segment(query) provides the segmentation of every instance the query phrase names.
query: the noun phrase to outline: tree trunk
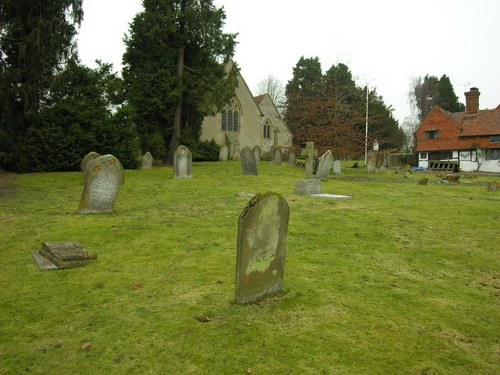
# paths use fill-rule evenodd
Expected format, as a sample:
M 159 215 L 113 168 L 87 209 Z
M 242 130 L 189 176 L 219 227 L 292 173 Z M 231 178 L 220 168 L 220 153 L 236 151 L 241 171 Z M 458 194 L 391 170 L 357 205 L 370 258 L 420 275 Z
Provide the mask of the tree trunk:
M 184 62 L 185 47 L 181 46 L 179 49 L 177 71 L 178 86 L 180 92 L 178 101 L 176 109 L 174 115 L 173 133 L 171 137 L 168 151 L 167 160 L 168 163 L 173 163 L 173 159 L 174 153 L 176 149 L 179 145 L 179 141 L 181 129 L 182 102 L 182 78 L 183 74 Z

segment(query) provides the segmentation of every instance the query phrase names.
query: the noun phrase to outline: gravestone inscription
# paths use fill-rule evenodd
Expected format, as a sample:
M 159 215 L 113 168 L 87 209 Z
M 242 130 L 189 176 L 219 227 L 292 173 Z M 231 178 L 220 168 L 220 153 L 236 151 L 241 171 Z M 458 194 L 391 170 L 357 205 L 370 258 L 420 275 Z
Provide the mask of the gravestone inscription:
M 285 199 L 276 193 L 265 192 L 258 194 L 250 200 L 240 215 L 238 229 L 237 261 L 236 270 L 236 302 L 241 304 L 255 301 L 282 290 L 286 253 L 286 242 L 288 233 L 289 207 Z
M 186 145 L 179 145 L 176 150 L 174 154 L 174 179 L 187 179 L 192 178 L 192 154 L 189 150 Z
M 119 189 L 124 180 L 123 168 L 119 160 L 112 155 L 108 154 L 97 158 L 87 168 L 84 175 L 84 187 L 81 198 L 78 211 L 82 214 L 95 213 L 109 213 L 113 212 Z
M 257 164 L 255 160 L 255 156 L 253 151 L 248 147 L 243 147 L 239 152 L 242 167 L 244 175 L 258 175 Z

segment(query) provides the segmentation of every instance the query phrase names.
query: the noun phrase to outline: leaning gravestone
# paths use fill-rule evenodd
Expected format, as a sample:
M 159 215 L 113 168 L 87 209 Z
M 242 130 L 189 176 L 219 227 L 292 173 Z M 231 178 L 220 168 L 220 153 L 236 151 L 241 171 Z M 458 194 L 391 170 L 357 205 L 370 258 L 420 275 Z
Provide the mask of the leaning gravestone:
M 89 254 L 82 245 L 76 242 L 61 242 L 57 243 L 45 242 L 42 244 L 42 248 L 38 253 L 33 255 L 41 270 L 64 269 L 82 267 L 96 260 L 98 255 L 94 253 Z
M 327 150 L 319 159 L 319 161 L 318 166 L 316 172 L 316 178 L 321 181 L 325 181 L 328 180 L 328 176 L 333 163 L 333 156 L 330 150 Z
M 229 148 L 225 145 L 224 145 L 220 148 L 219 153 L 219 161 L 220 161 L 224 162 L 228 160 L 229 150 Z
M 84 174 L 86 170 L 89 165 L 97 158 L 101 156 L 101 155 L 93 151 L 89 153 L 82 159 L 81 164 L 81 169 Z
M 192 178 L 192 154 L 189 150 L 185 145 L 179 145 L 176 150 L 174 156 L 174 179 L 187 179 Z
M 97 158 L 87 168 L 84 175 L 84 187 L 81 198 L 78 211 L 82 214 L 95 213 L 109 213 L 113 212 L 119 189 L 124 180 L 123 168 L 118 159 L 113 156 L 108 154 Z
M 333 173 L 336 174 L 341 174 L 341 164 L 340 160 L 335 160 L 333 163 Z
M 250 200 L 240 215 L 238 229 L 237 261 L 236 272 L 236 302 L 241 304 L 255 301 L 282 290 L 286 252 L 286 243 L 288 231 L 289 211 L 288 205 L 284 198 L 277 194 L 271 192 L 259 193 Z
M 261 150 L 259 146 L 257 145 L 255 145 L 252 149 L 252 150 L 254 154 L 255 162 L 257 166 L 257 169 L 260 164 Z
M 152 169 L 153 157 L 149 151 L 142 156 L 141 161 L 141 169 Z
M 254 152 L 248 147 L 245 147 L 239 151 L 240 158 L 243 171 L 244 175 L 258 175 L 257 164 L 256 164 Z

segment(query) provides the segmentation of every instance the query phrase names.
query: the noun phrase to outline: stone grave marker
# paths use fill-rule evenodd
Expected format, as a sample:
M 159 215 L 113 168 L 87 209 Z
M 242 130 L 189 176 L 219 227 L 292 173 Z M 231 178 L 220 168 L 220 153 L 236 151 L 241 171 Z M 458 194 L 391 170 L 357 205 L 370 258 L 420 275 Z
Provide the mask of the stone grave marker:
M 243 147 L 239 152 L 242 167 L 244 175 L 258 175 L 257 164 L 256 164 L 254 152 L 248 147 Z
M 301 152 L 301 156 L 306 156 L 305 165 L 305 178 L 307 179 L 311 179 L 315 178 L 314 173 L 314 157 L 318 155 L 318 151 L 314 149 L 314 142 L 306 142 L 306 147 Z
M 274 164 L 279 165 L 281 165 L 282 161 L 281 147 L 275 147 L 274 152 Z
M 276 193 L 264 192 L 257 195 L 251 199 L 243 210 L 239 218 L 238 233 L 236 276 L 236 302 L 242 304 L 255 301 L 282 290 L 286 253 L 286 243 L 288 232 L 289 208 L 285 199 Z
M 257 145 L 255 145 L 252 149 L 252 150 L 254 154 L 255 162 L 257 166 L 257 169 L 260 164 L 261 150 L 259 146 Z
M 141 161 L 141 169 L 152 169 L 153 157 L 149 151 L 142 156 Z
M 219 161 L 220 161 L 224 162 L 228 160 L 229 152 L 229 148 L 225 145 L 224 145 L 220 148 L 219 153 Z
M 78 211 L 82 214 L 95 213 L 109 213 L 113 212 L 119 189 L 124 180 L 123 168 L 118 159 L 113 156 L 108 154 L 97 158 L 87 168 L 84 175 L 84 187 L 81 198 Z
M 325 181 L 328 180 L 328 176 L 333 164 L 333 156 L 330 150 L 327 150 L 319 159 L 318 166 L 316 172 L 316 178 L 321 181 Z
M 315 179 L 299 179 L 296 183 L 294 193 L 300 195 L 304 195 L 321 194 L 322 192 L 321 184 L 319 180 Z
M 336 174 L 341 174 L 341 161 L 339 160 L 334 160 L 333 165 L 333 173 Z
M 174 179 L 187 179 L 192 178 L 192 154 L 189 150 L 185 145 L 179 145 L 176 150 L 174 154 Z
M 86 170 L 89 165 L 97 158 L 101 156 L 100 154 L 93 151 L 91 152 L 90 152 L 82 159 L 81 164 L 81 169 L 84 174 Z
M 82 245 L 76 242 L 61 242 L 57 243 L 49 242 L 42 243 L 42 248 L 39 253 L 33 254 L 35 260 L 40 268 L 40 269 L 45 270 L 64 269 L 82 267 L 96 260 L 98 255 L 94 253 L 89 254 Z
M 291 165 L 295 165 L 296 161 L 296 155 L 294 150 L 290 150 L 288 154 L 288 163 Z

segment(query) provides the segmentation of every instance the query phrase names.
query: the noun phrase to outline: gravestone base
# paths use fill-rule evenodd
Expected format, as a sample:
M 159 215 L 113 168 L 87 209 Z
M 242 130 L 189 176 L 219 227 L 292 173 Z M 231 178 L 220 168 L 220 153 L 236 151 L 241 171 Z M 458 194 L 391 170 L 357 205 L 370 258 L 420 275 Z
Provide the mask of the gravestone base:
M 322 192 L 321 183 L 319 180 L 315 179 L 299 179 L 301 180 L 297 180 L 295 187 L 294 193 L 300 195 L 304 195 L 321 194 Z
M 82 267 L 96 260 L 98 255 L 94 253 L 89 254 L 80 243 L 72 242 L 67 242 L 54 243 L 44 242 L 41 249 L 38 254 L 33 254 L 34 258 L 41 270 L 46 270 L 65 269 Z
M 351 199 L 351 196 L 342 195 L 334 194 L 311 194 L 311 197 L 323 198 L 330 199 Z

